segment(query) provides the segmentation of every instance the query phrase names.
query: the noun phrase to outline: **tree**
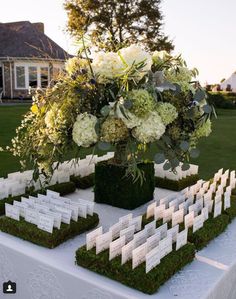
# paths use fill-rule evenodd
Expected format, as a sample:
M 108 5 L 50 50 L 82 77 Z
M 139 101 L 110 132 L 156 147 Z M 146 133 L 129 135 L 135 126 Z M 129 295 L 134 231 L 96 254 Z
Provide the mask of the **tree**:
M 65 8 L 68 14 L 68 31 L 74 36 L 79 38 L 86 33 L 91 39 L 93 43 L 101 49 L 112 50 L 114 51 L 122 45 L 122 46 L 138 42 L 144 44 L 146 48 L 152 51 L 157 50 L 164 50 L 171 51 L 174 47 L 168 36 L 165 36 L 162 31 L 162 24 L 163 17 L 160 8 L 161 0 L 66 0 L 65 4 Z

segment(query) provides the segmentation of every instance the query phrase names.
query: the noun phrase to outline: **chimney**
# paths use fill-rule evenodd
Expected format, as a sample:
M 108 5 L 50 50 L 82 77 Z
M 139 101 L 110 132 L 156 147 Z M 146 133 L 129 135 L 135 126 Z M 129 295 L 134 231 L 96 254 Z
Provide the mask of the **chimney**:
M 39 22 L 37 23 L 33 23 L 33 25 L 39 32 L 44 33 L 44 23 Z

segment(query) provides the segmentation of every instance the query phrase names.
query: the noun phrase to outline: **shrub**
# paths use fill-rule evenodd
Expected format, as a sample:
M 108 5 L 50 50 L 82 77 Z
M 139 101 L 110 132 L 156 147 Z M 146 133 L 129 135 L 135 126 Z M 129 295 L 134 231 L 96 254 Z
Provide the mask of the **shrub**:
M 209 93 L 208 96 L 208 100 L 209 104 L 213 105 L 217 108 L 230 109 L 236 109 L 236 103 L 235 105 L 236 99 L 236 95 L 232 93 L 224 93 L 218 92 L 220 93 Z
M 27 222 L 21 218 L 20 222 L 4 216 L 0 218 L 0 230 L 7 233 L 41 246 L 46 247 L 52 249 L 71 238 L 76 236 L 84 232 L 97 226 L 99 222 L 99 218 L 97 214 L 95 214 L 92 216 L 88 215 L 86 219 L 84 218 L 79 218 L 78 222 L 72 221 L 70 225 L 64 224 L 62 223 L 61 227 L 58 231 L 55 227 L 52 234 L 51 234 L 42 230 L 38 229 L 36 225 Z
M 85 245 L 76 251 L 76 261 L 78 265 L 117 281 L 132 288 L 148 294 L 152 294 L 156 292 L 161 285 L 162 285 L 178 271 L 194 259 L 195 252 L 195 248 L 193 244 L 188 243 L 177 251 L 173 251 L 161 260 L 161 263 L 147 274 L 145 272 L 145 263 L 143 263 L 133 270 L 132 269 L 131 261 L 121 266 L 121 256 L 117 257 L 109 262 L 109 251 L 107 250 L 96 255 L 95 249 L 87 251 Z
M 96 164 L 95 171 L 95 202 L 108 204 L 113 206 L 122 208 L 127 209 L 133 209 L 153 199 L 154 187 L 154 163 L 140 163 L 139 166 L 140 170 L 144 172 L 145 178 L 142 184 L 138 179 L 135 183 L 132 177 L 125 176 L 127 168 L 123 166 L 120 166 L 105 162 L 101 162 Z
M 167 189 L 175 191 L 180 191 L 189 186 L 193 185 L 199 180 L 199 176 L 197 175 L 192 175 L 178 181 L 170 180 L 166 178 L 163 178 L 155 177 L 155 186 L 160 188 Z

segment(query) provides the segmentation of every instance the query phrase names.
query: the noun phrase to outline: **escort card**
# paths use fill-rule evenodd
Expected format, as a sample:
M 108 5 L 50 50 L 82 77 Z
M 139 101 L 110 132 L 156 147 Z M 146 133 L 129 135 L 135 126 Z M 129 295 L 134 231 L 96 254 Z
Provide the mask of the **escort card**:
M 201 213 L 200 215 L 194 218 L 193 227 L 193 233 L 197 231 L 198 230 L 203 227 L 204 221 L 203 216 Z
M 28 208 L 26 209 L 25 210 L 25 221 L 26 221 L 33 224 L 37 225 L 38 223 L 39 212 L 37 210 L 33 210 L 33 209 Z
M 181 210 L 177 210 L 179 211 L 173 213 L 172 216 L 172 227 L 176 226 L 178 224 L 182 223 L 184 220 L 184 211 L 182 208 Z
M 221 215 L 222 209 L 222 201 L 215 203 L 214 208 L 214 218 L 215 218 L 220 215 Z
M 215 201 L 211 200 L 207 202 L 206 205 L 208 208 L 208 213 L 211 213 L 213 209 L 213 206 L 214 202 Z
M 231 207 L 231 198 L 230 194 L 226 192 L 224 195 L 224 210 L 225 210 Z
M 103 234 L 103 230 L 102 226 L 94 230 L 86 235 L 86 246 L 87 250 L 89 250 L 96 246 L 96 239 L 97 237 L 102 235 Z
M 175 243 L 176 241 L 177 235 L 179 231 L 179 224 L 177 225 L 174 227 L 173 227 L 167 231 L 167 237 L 171 237 L 172 238 L 172 242 Z
M 108 232 L 98 236 L 96 239 L 96 254 L 98 254 L 103 251 L 109 248 L 110 244 L 112 241 L 112 235 L 110 231 Z
M 146 230 L 143 230 L 135 234 L 133 239 L 134 241 L 134 248 L 138 247 L 144 243 L 146 242 L 147 238 L 148 237 L 147 232 Z
M 174 212 L 174 207 L 170 207 L 170 208 L 163 211 L 163 223 L 165 223 L 171 221 L 173 212 Z
M 60 197 L 60 193 L 55 192 L 47 189 L 47 196 L 51 197 L 52 198 L 59 198 Z
M 144 262 L 146 257 L 147 251 L 147 244 L 145 243 L 141 245 L 133 250 L 132 255 L 132 269 L 134 269 L 139 265 Z
M 160 249 L 159 247 L 155 247 L 155 248 L 146 254 L 146 273 L 150 272 L 151 270 L 157 266 L 160 262 Z
M 158 232 L 156 233 L 147 239 L 146 244 L 147 242 L 147 252 L 149 252 L 153 249 L 158 246 L 160 239 L 161 239 L 160 232 Z
M 19 208 L 20 212 L 20 216 L 23 217 L 25 217 L 25 208 L 28 208 L 29 207 L 28 204 L 22 202 L 16 201 L 14 199 L 13 205 Z
M 186 229 L 193 226 L 194 218 L 194 211 L 191 212 L 184 217 L 185 229 L 186 227 Z
M 37 226 L 39 229 L 43 230 L 52 234 L 53 230 L 54 219 L 52 217 L 39 213 L 38 221 L 38 225 Z
M 89 207 L 85 204 L 80 204 L 78 207 L 78 216 L 82 218 L 87 218 L 87 207 Z M 75 214 L 74 216 L 75 218 L 77 214 Z M 78 221 L 76 220 L 72 218 L 73 220 Z M 72 212 L 72 216 L 73 218 L 73 214 Z M 70 207 L 72 207 L 71 205 Z
M 176 211 L 179 203 L 178 200 L 179 199 L 175 199 L 171 201 L 170 201 L 169 205 L 169 209 L 170 207 L 174 207 L 174 211 Z
M 134 244 L 134 240 L 133 240 L 127 244 L 126 245 L 122 247 L 122 256 L 121 263 L 122 265 L 126 263 L 126 262 L 132 258 L 132 254 L 134 247 L 135 249 Z
M 49 211 L 45 212 L 47 213 L 42 213 L 45 214 L 53 218 L 54 219 L 54 223 L 53 226 L 58 229 L 60 229 L 61 225 L 61 221 L 62 215 L 60 213 L 56 213 Z
M 187 244 L 188 230 L 189 229 L 186 229 L 177 234 L 176 247 L 176 251 L 180 249 L 183 246 Z
M 146 218 L 148 219 L 153 216 L 154 216 L 154 212 L 156 207 L 156 204 L 158 203 L 154 202 L 147 207 Z
M 135 232 L 137 232 L 141 230 L 142 226 L 142 216 L 138 216 L 130 220 L 129 221 L 129 226 L 130 226 L 134 225 L 135 227 Z
M 21 202 L 24 203 L 29 204 L 27 205 L 32 207 L 34 205 L 35 201 L 35 200 L 23 197 L 21 197 Z
M 61 221 L 66 224 L 70 224 L 71 219 L 72 211 L 64 208 L 62 207 L 56 206 L 52 209 L 54 212 L 58 212 L 62 215 L 62 219 Z
M 185 215 L 186 215 L 188 211 L 188 207 L 187 202 L 184 202 L 180 204 L 178 210 L 183 210 L 184 214 Z
M 6 203 L 5 204 L 5 215 L 8 217 L 18 221 L 20 220 L 20 209 L 16 206 L 10 205 Z
M 120 236 L 120 232 L 122 228 L 122 226 L 120 222 L 119 222 L 115 224 L 109 228 L 109 232 L 110 230 L 112 234 L 112 238 L 113 240 L 119 237 Z
M 162 239 L 164 239 L 167 235 L 167 229 L 168 231 L 167 223 L 164 224 L 160 226 L 161 227 L 156 228 L 155 233 L 160 233 L 161 240 Z
M 135 226 L 133 225 L 120 231 L 120 237 L 125 236 L 125 243 L 128 243 L 133 239 L 135 230 Z
M 204 221 L 205 221 L 209 218 L 209 214 L 208 207 L 205 207 L 201 210 L 203 211 L 201 212 L 203 216 Z
M 148 237 L 152 236 L 155 232 L 156 226 L 156 222 L 155 220 L 151 222 L 146 225 L 145 225 L 144 229 L 146 232 L 147 233 L 147 237 Z
M 160 257 L 161 259 L 171 252 L 172 250 L 172 239 L 170 235 L 169 237 L 167 237 L 159 242 L 160 253 Z
M 123 236 L 114 241 L 110 243 L 109 252 L 109 260 L 111 260 L 117 256 L 121 255 L 122 249 L 122 248 L 125 244 L 125 236 Z
M 157 221 L 163 218 L 163 213 L 165 209 L 165 204 L 162 204 L 160 205 L 155 208 L 154 215 L 154 219 Z
M 119 223 L 121 223 L 122 229 L 124 229 L 128 227 L 129 223 L 129 222 L 132 218 L 133 217 L 132 213 L 129 214 L 119 218 Z
M 38 203 L 34 204 L 34 209 L 35 209 L 39 212 L 45 212 L 49 211 L 49 208 L 47 206 L 40 204 L 36 204 Z

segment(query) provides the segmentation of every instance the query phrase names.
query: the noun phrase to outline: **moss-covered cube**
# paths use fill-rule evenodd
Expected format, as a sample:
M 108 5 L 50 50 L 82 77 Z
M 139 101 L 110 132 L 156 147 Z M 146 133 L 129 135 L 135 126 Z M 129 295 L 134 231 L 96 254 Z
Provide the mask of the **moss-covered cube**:
M 96 165 L 95 170 L 95 202 L 108 204 L 117 207 L 127 209 L 134 209 L 147 202 L 153 199 L 153 195 L 155 187 L 154 170 L 154 163 L 140 163 L 138 166 L 144 174 L 144 180 L 142 184 L 138 179 L 135 183 L 132 178 L 126 176 L 126 167 L 124 166 L 115 165 L 108 161 L 109 162 L 101 162 Z

